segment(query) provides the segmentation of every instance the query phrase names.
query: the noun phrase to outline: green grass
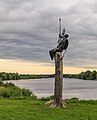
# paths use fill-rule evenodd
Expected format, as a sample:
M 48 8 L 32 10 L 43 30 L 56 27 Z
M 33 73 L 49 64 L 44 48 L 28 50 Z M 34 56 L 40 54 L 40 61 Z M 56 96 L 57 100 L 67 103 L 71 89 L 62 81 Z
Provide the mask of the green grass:
M 27 99 L 14 99 L 0 98 L 0 120 L 97 120 L 97 101 L 90 100 L 90 101 L 71 100 L 68 101 L 68 107 L 66 108 L 50 108 L 47 106 L 45 104 L 46 101 L 39 100 Z

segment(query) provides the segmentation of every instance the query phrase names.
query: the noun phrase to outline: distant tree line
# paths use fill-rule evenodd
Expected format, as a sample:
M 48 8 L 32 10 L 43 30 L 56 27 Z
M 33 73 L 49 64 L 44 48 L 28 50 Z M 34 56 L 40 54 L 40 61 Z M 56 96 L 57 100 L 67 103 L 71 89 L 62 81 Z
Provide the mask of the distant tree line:
M 54 74 L 48 74 L 50 75 L 46 74 L 20 74 L 20 79 L 37 79 L 46 78 L 50 78 L 54 77 Z
M 79 73 L 80 74 L 65 74 L 64 77 L 69 78 L 74 78 L 88 80 L 97 80 L 97 71 L 94 70 L 94 71 L 87 70 L 87 71 Z
M 48 74 L 50 75 L 44 74 L 37 75 L 33 74 L 23 74 L 15 73 L 11 73 L 1 72 L 0 75 L 0 80 L 13 80 L 26 79 L 36 79 L 45 78 L 49 78 L 54 77 L 54 74 Z
M 47 78 L 51 78 L 56 76 L 53 74 L 26 74 L 12 73 L 1 72 L 0 75 L 0 80 L 12 80 L 27 79 L 36 79 Z M 87 70 L 87 71 L 79 73 L 80 74 L 64 74 L 63 77 L 68 78 L 74 78 L 88 80 L 97 80 L 97 71 L 94 70 L 94 71 Z
M 16 80 L 20 79 L 20 75 L 17 73 L 11 73 L 1 72 L 0 75 L 0 80 Z

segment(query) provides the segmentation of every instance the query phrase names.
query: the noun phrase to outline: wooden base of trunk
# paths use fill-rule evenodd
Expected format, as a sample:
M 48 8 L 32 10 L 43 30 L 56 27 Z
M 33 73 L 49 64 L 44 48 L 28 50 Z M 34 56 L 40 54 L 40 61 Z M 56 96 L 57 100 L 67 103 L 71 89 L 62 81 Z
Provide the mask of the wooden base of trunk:
M 61 101 L 59 102 L 55 100 L 51 100 L 46 103 L 50 108 L 64 108 L 65 107 L 66 108 L 67 107 L 67 103 L 64 102 L 66 101 Z

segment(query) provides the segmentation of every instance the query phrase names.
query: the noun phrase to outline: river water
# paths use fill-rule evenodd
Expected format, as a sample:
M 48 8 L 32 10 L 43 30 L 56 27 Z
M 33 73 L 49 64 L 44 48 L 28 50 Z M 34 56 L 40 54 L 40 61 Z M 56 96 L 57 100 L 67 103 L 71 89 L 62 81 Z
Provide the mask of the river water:
M 97 99 L 97 81 L 84 80 L 74 79 L 64 78 L 63 83 L 63 99 L 68 98 L 76 97 L 82 99 L 87 99 L 85 100 L 91 99 L 95 99 L 93 100 Z M 54 94 L 54 78 L 45 78 L 41 79 L 33 79 L 27 80 L 29 79 L 25 80 L 13 80 L 9 82 L 13 82 L 16 85 L 22 88 L 26 88 L 31 90 L 38 98 L 50 96 Z

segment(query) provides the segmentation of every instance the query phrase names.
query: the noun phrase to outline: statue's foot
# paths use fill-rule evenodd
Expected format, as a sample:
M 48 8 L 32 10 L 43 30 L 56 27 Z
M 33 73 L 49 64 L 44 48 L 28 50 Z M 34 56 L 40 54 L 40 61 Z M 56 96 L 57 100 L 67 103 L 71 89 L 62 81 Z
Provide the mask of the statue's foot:
M 51 50 L 49 52 L 51 59 L 52 61 L 53 59 L 53 54 Z

